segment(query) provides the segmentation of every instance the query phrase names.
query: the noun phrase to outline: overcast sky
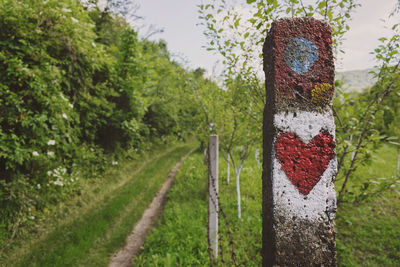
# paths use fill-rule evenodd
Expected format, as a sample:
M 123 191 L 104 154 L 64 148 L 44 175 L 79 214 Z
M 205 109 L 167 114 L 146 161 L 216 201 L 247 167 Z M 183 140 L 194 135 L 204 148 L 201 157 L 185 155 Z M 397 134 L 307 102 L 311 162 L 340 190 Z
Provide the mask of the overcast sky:
M 189 62 L 189 68 L 203 67 L 211 73 L 218 57 L 210 52 L 201 47 L 206 44 L 206 39 L 203 33 L 203 27 L 195 25 L 199 22 L 197 8 L 198 0 L 138 0 L 134 2 L 140 3 L 140 8 L 138 14 L 144 17 L 143 23 L 148 25 L 152 24 L 158 28 L 162 28 L 165 32 L 154 35 L 151 39 L 155 40 L 159 39 L 163 39 L 167 41 L 168 47 L 172 53 L 183 55 Z M 353 19 L 350 23 L 350 31 L 346 33 L 343 48 L 346 53 L 340 57 L 336 64 L 336 69 L 339 71 L 370 68 L 374 65 L 374 57 L 369 54 L 379 43 L 378 38 L 389 35 L 390 31 L 384 28 L 385 25 L 392 25 L 399 17 L 393 18 L 388 23 L 384 23 L 381 19 L 386 19 L 395 6 L 397 0 L 360 0 L 362 6 L 358 8 L 353 15 Z M 140 33 L 145 34 L 145 30 L 141 30 Z

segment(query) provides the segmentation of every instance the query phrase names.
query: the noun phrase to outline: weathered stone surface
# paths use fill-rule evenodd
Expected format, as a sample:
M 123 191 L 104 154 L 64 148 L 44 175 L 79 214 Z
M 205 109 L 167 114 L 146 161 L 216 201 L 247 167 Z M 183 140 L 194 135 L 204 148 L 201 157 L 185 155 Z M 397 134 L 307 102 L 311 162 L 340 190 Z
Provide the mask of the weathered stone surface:
M 274 22 L 264 44 L 264 69 L 266 76 L 267 88 L 274 88 L 272 95 L 275 108 L 277 112 L 289 110 L 293 111 L 300 110 L 314 111 L 316 106 L 320 106 L 312 92 L 321 91 L 314 88 L 329 87 L 325 89 L 324 96 L 328 101 L 324 101 L 328 106 L 333 95 L 334 75 L 334 68 L 332 48 L 331 29 L 326 23 L 310 18 L 294 18 L 292 19 L 282 19 Z M 317 111 L 324 111 L 320 107 Z
M 333 184 L 337 168 L 337 161 L 335 151 L 335 128 L 333 115 L 331 109 L 331 101 L 334 90 L 334 68 L 331 44 L 331 29 L 326 23 L 310 18 L 281 19 L 273 23 L 264 44 L 264 69 L 266 76 L 266 86 L 267 102 L 264 110 L 263 141 L 263 249 L 263 266 L 336 266 L 335 234 L 333 225 L 336 209 L 336 195 Z

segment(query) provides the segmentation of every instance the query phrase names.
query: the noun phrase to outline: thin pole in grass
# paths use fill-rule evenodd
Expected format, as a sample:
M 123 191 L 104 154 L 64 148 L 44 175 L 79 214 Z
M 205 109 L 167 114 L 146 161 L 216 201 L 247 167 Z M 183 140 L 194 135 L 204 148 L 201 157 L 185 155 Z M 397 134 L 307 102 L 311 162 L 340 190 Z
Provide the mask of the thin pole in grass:
M 310 18 L 293 18 L 274 21 L 264 43 L 264 69 L 266 77 L 266 90 L 267 102 L 264 110 L 263 141 L 263 235 L 262 248 L 263 266 L 336 266 L 336 246 L 333 220 L 336 213 L 336 194 L 333 184 L 337 170 L 337 160 L 335 150 L 335 127 L 331 101 L 334 91 L 334 69 L 332 49 L 331 29 L 327 23 Z
M 208 170 L 209 174 L 208 181 L 209 194 L 208 225 L 208 237 L 209 247 L 212 251 L 212 254 L 216 260 L 218 256 L 218 194 L 218 151 L 219 153 L 218 135 L 211 135 L 209 141 L 209 146 L 208 151 L 209 155 L 208 160 Z
M 395 175 L 398 177 L 400 174 L 400 143 L 394 142 L 391 143 L 394 144 L 397 146 L 397 165 Z

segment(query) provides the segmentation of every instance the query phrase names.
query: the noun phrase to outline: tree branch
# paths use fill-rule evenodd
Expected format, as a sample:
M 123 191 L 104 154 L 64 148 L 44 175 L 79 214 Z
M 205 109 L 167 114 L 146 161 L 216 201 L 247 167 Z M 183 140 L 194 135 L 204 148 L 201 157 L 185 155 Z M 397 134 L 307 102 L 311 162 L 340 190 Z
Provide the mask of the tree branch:
M 360 135 L 358 139 L 357 144 L 354 155 L 352 159 L 350 167 L 346 173 L 345 179 L 343 184 L 339 193 L 339 197 L 338 202 L 339 204 L 341 202 L 341 198 L 343 194 L 350 176 L 353 170 L 355 162 L 356 162 L 359 151 L 364 140 L 364 138 L 368 130 L 372 120 L 377 112 L 379 111 L 379 108 L 377 108 L 371 112 Z M 379 100 L 379 94 L 375 97 L 374 102 L 379 106 L 393 89 L 393 84 L 394 82 L 392 77 L 391 80 L 388 86 L 384 91 Z M 393 69 L 391 73 L 394 73 L 397 69 L 400 63 L 400 60 Z

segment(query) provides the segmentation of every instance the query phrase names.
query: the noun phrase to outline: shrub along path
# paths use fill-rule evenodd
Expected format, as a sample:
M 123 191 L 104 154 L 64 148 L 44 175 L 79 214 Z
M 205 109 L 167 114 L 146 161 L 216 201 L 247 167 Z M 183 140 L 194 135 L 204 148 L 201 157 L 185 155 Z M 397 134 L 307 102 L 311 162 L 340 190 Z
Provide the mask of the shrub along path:
M 128 176 L 116 180 L 111 184 L 104 184 L 95 191 L 96 199 L 84 208 L 74 207 L 74 209 L 79 209 L 79 213 L 72 213 L 71 216 L 51 227 L 52 229 L 43 234 L 36 239 L 32 238 L 26 241 L 24 245 L 10 253 L 4 262 L 5 266 L 107 266 L 111 256 L 116 250 L 124 246 L 126 237 L 130 234 L 132 227 L 141 218 L 143 213 L 166 180 L 168 174 L 174 165 L 192 148 L 193 144 L 177 145 L 154 155 L 151 160 L 147 160 L 138 165 L 133 163 L 127 163 L 127 168 L 119 174 Z M 129 167 L 132 164 L 134 168 Z

